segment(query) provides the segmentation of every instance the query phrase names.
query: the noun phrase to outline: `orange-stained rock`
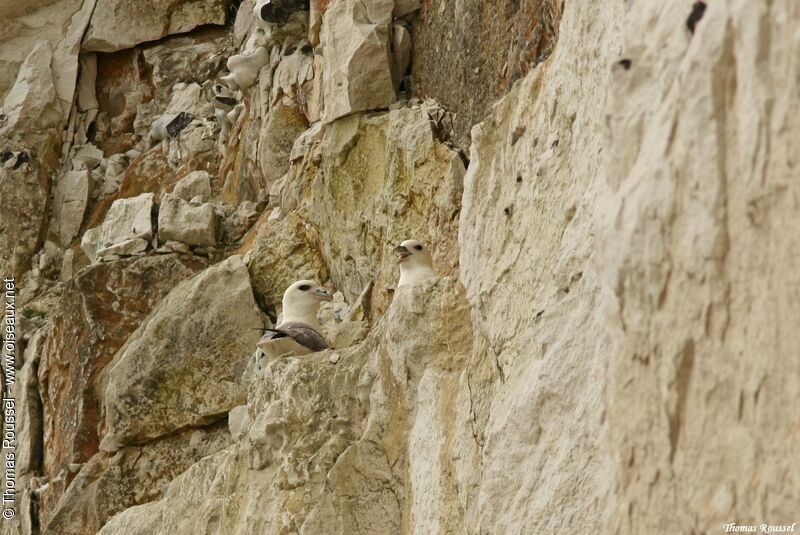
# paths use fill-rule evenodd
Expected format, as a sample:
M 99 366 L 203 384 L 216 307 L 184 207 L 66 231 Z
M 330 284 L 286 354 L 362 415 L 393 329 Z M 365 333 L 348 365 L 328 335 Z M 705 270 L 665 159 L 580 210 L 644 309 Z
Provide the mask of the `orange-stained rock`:
M 46 532 L 62 535 L 94 535 L 114 514 L 133 506 L 149 502 L 160 497 L 163 490 L 170 481 L 200 459 L 221 450 L 232 441 L 224 417 L 221 422 L 205 427 L 183 431 L 138 447 L 126 447 L 112 455 L 105 452 L 98 452 L 82 467 L 69 488 L 64 494 L 55 513 L 46 528 Z
M 84 269 L 66 284 L 58 306 L 52 315 L 52 327 L 43 352 L 39 374 L 40 388 L 44 410 L 44 473 L 52 482 L 42 498 L 42 517 L 48 519 L 61 493 L 75 475 L 68 471 L 68 464 L 85 462 L 98 451 L 99 438 L 97 432 L 100 407 L 97 396 L 103 370 L 128 337 L 147 316 L 164 295 L 178 283 L 206 265 L 200 258 L 169 255 L 139 258 L 99 264 Z

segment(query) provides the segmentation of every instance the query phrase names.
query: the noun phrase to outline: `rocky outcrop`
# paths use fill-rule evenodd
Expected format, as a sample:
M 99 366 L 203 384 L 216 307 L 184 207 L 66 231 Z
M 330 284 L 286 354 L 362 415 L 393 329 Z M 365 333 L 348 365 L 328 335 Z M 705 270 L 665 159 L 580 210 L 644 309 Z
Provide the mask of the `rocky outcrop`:
M 122 0 L 98 2 L 82 44 L 82 48 L 87 51 L 112 52 L 131 48 L 138 44 L 159 39 L 167 35 L 183 33 L 205 24 L 221 24 L 225 22 L 228 3 L 224 0 L 203 1 L 165 0 L 151 0 L 144 2 L 130 2 Z
M 178 241 L 190 245 L 205 245 L 212 246 L 216 245 L 217 223 L 217 217 L 213 206 L 208 203 L 194 205 L 176 196 L 169 194 L 164 194 L 158 213 L 159 240 L 163 242 L 170 240 Z
M 469 411 L 461 405 L 467 398 L 447 397 L 433 400 L 432 392 L 459 384 L 471 343 L 469 311 L 457 282 L 447 279 L 404 290 L 380 325 L 361 346 L 339 351 L 334 364 L 330 352 L 275 361 L 249 385 L 249 409 L 242 436 L 232 446 L 200 461 L 171 483 L 161 500 L 125 511 L 111 519 L 99 533 L 142 533 L 162 529 L 186 534 L 218 529 L 240 534 L 256 524 L 268 532 L 294 531 L 300 533 L 396 533 L 413 518 L 425 516 L 424 507 L 450 500 L 444 491 L 456 482 L 453 477 L 443 479 L 440 486 L 430 485 L 425 473 L 445 462 L 443 469 L 454 469 L 451 459 L 460 448 L 454 434 L 439 435 L 429 424 L 458 407 L 458 421 L 467 430 Z M 449 514 L 426 519 L 432 532 L 456 525 L 454 506 Z M 421 334 L 412 340 L 403 334 L 407 328 Z M 426 410 L 416 410 L 418 399 L 426 403 Z M 410 496 L 416 496 L 417 507 L 408 507 Z M 407 453 L 404 444 L 410 444 L 414 451 Z
M 796 269 L 785 269 L 800 252 L 795 230 L 799 228 L 798 187 L 792 154 L 800 132 L 800 125 L 790 119 L 800 110 L 800 100 L 792 74 L 797 72 L 798 35 L 789 28 L 800 20 L 800 11 L 781 1 L 753 14 L 745 5 L 723 6 L 710 3 L 705 11 L 682 6 L 665 6 L 646 32 L 627 32 L 622 64 L 616 65 L 611 86 L 613 117 L 608 129 L 608 185 L 611 193 L 603 231 L 602 266 L 613 315 L 614 350 L 610 353 L 607 424 L 619 493 L 610 509 L 609 529 L 642 532 L 655 530 L 712 531 L 725 523 L 791 525 L 800 484 L 788 460 L 799 455 L 797 413 L 792 407 L 800 363 L 796 358 L 797 331 L 784 329 L 800 320 L 800 306 L 789 294 L 800 282 Z M 646 20 L 653 10 L 640 6 L 633 20 Z M 778 23 L 784 15 L 793 23 Z
M 325 13 L 320 36 L 321 44 L 325 49 L 323 56 L 323 98 L 325 105 L 323 120 L 329 122 L 354 112 L 387 107 L 396 100 L 391 50 L 392 14 L 393 4 L 392 0 L 382 0 L 366 3 L 356 0 L 340 0 L 330 4 Z
M 458 146 L 468 152 L 470 143 L 469 136 L 471 127 L 489 114 L 492 105 L 530 70 L 543 61 L 554 51 L 559 33 L 559 24 L 564 6 L 563 2 L 555 0 L 532 0 L 487 2 L 480 0 L 467 0 L 460 2 L 440 2 L 427 4 L 412 21 L 410 30 L 412 38 L 412 95 L 422 98 L 434 98 L 445 108 L 455 114 L 454 138 Z M 618 9 L 610 4 L 597 9 L 604 11 Z
M 154 210 L 153 193 L 145 193 L 136 197 L 116 200 L 111 206 L 102 225 L 97 228 L 85 233 L 81 245 L 85 253 L 92 262 L 100 260 L 112 260 L 117 257 L 143 252 L 154 235 L 152 217 Z
M 68 283 L 50 321 L 50 331 L 44 346 L 39 372 L 39 382 L 44 410 L 44 475 L 51 483 L 42 498 L 43 525 L 54 514 L 61 495 L 74 476 L 68 466 L 87 462 L 97 451 L 101 437 L 98 433 L 102 403 L 101 380 L 103 372 L 125 340 L 147 316 L 156 304 L 179 282 L 204 266 L 199 259 L 183 259 L 173 255 L 119 261 L 99 264 L 84 270 Z
M 247 265 L 256 299 L 266 309 L 275 312 L 275 318 L 285 289 L 297 280 L 327 280 L 328 276 L 324 259 L 317 249 L 318 238 L 312 227 L 295 214 L 291 214 L 283 218 L 271 218 L 260 221 L 255 227 L 255 235 L 243 260 Z
M 160 497 L 166 483 L 203 458 L 222 450 L 230 441 L 230 436 L 224 423 L 191 430 L 182 431 L 139 447 L 125 447 L 113 454 L 101 452 L 94 456 L 82 467 L 59 504 L 57 512 L 47 526 L 47 531 L 66 535 L 95 534 L 115 514 L 133 506 L 151 501 Z
M 112 52 L 77 52 L 78 34 L 53 44 L 64 24 L 48 28 L 10 95 L 0 166 L 4 213 L 2 265 L 17 271 L 23 360 L 18 372 L 19 468 L 16 523 L 1 524 L 2 533 L 283 533 L 287 534 L 466 533 L 712 533 L 725 524 L 791 524 L 800 490 L 792 462 L 797 456 L 797 322 L 798 197 L 793 148 L 798 144 L 797 9 L 787 0 L 767 4 L 519 1 L 267 0 L 232 5 L 236 20 Z M 317 314 L 330 350 L 254 361 L 259 330 L 279 320 L 283 289 L 300 278 L 314 279 L 335 296 Z M 430 249 L 437 276 L 399 287 L 395 245 L 412 237 Z M 192 21 L 206 20 L 216 5 L 173 0 L 174 14 L 193 6 Z M 120 36 L 179 30 L 129 25 Z M 85 25 L 88 0 L 70 27 Z M 79 63 L 78 87 L 64 87 Z
M 113 452 L 123 446 L 140 444 L 187 427 L 193 427 L 213 422 L 244 401 L 244 391 L 233 376 L 233 369 L 241 360 L 251 355 L 263 323 L 251 290 L 248 273 L 240 257 L 233 256 L 176 287 L 165 299 L 157 311 L 130 337 L 109 366 L 103 395 L 104 435 L 101 445 L 102 450 Z
M 0 112 L 0 141 L 3 145 L 0 170 L 0 200 L 5 209 L 0 212 L 0 266 L 2 272 L 20 276 L 30 268 L 31 258 L 43 242 L 47 226 L 46 216 L 49 205 L 50 186 L 49 175 L 55 168 L 59 138 L 59 128 L 62 119 L 51 68 L 52 53 L 48 44 L 40 40 L 28 56 L 20 69 L 16 82 L 6 97 Z
M 54 231 L 62 247 L 67 247 L 79 233 L 85 212 L 90 199 L 90 186 L 91 176 L 88 170 L 84 171 L 70 171 L 66 173 L 56 182 L 54 195 L 52 223 Z

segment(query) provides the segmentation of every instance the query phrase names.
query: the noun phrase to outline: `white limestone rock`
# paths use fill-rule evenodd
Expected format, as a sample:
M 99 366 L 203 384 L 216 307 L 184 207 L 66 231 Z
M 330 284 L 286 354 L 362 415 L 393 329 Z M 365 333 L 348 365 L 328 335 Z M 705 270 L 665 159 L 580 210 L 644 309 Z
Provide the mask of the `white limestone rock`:
M 91 143 L 87 143 L 79 148 L 72 157 L 72 161 L 73 169 L 78 170 L 88 169 L 89 170 L 93 170 L 99 166 L 104 157 L 103 151 Z
M 111 206 L 102 224 L 85 232 L 81 241 L 81 248 L 87 256 L 93 263 L 103 260 L 110 260 L 127 255 L 137 255 L 145 251 L 153 235 L 152 214 L 154 207 L 154 193 L 145 193 L 135 197 L 115 200 Z
M 83 252 L 92 264 L 98 262 L 97 254 L 97 250 L 101 248 L 102 236 L 102 225 L 88 230 L 83 235 L 81 241 L 81 248 Z
M 198 196 L 203 200 L 208 200 L 211 196 L 211 177 L 209 173 L 205 171 L 193 171 L 178 181 L 174 187 L 172 194 L 186 201 L 190 201 L 193 198 Z
M 74 271 L 75 251 L 72 249 L 67 249 L 64 253 L 60 272 L 59 277 L 60 282 L 66 282 L 72 279 L 74 275 Z
M 96 257 L 101 260 L 109 260 L 129 256 L 138 256 L 144 253 L 149 245 L 149 241 L 141 238 L 136 238 L 117 242 L 96 251 Z
M 228 425 L 231 435 L 234 440 L 238 440 L 243 433 L 247 433 L 249 430 L 249 409 L 247 405 L 241 405 L 233 408 L 228 415 Z
M 165 242 L 169 240 L 173 240 L 192 245 L 205 245 L 212 246 L 216 245 L 217 217 L 213 204 L 208 203 L 198 206 L 193 206 L 188 202 L 173 194 L 163 194 L 158 217 L 158 236 L 160 241 Z
M 51 221 L 51 230 L 58 236 L 59 244 L 64 248 L 68 247 L 72 240 L 78 235 L 90 197 L 91 190 L 90 185 L 90 172 L 85 171 L 68 171 L 59 178 L 55 185 L 53 205 L 53 217 Z
M 134 197 L 115 200 L 109 210 L 102 225 L 102 246 L 107 246 L 139 238 L 149 241 L 153 236 L 152 214 L 154 207 L 154 194 L 148 192 Z
M 107 160 L 101 192 L 102 196 L 110 195 L 116 192 L 121 184 L 128 166 L 128 156 L 125 154 L 117 154 L 110 156 Z
M 154 0 L 146 2 L 132 2 L 124 0 L 106 0 L 97 2 L 89 27 L 84 38 L 82 47 L 84 51 L 113 52 L 131 48 L 138 44 L 159 39 L 167 35 L 185 33 L 201 25 L 212 24 L 225 24 L 228 2 L 221 0 L 198 1 L 168 0 Z
M 183 112 L 189 113 L 194 117 L 206 117 L 213 114 L 213 105 L 209 100 L 202 85 L 195 82 L 180 82 L 173 86 L 171 94 L 171 99 L 165 111 L 166 114 L 177 114 Z
M 400 24 L 394 24 L 392 34 L 392 50 L 394 61 L 394 77 L 396 86 L 398 86 L 403 79 L 411 60 L 411 55 L 412 47 L 410 34 L 406 27 Z
M 34 48 L 26 58 L 19 71 L 16 82 L 4 99 L 2 107 L 2 113 L 5 117 L 0 124 L 0 134 L 7 135 L 16 130 L 26 130 L 31 131 L 48 127 L 56 124 L 61 119 L 62 113 L 57 98 L 53 75 L 51 68 L 52 52 L 49 44 L 42 40 L 37 42 Z
M 394 2 L 390 0 L 378 0 L 366 3 L 359 0 L 341 0 L 330 4 L 324 15 L 320 42 L 324 48 L 323 59 L 323 96 L 324 106 L 323 121 L 327 123 L 354 112 L 387 107 L 396 101 L 395 84 L 393 80 L 394 69 L 391 50 L 392 16 Z

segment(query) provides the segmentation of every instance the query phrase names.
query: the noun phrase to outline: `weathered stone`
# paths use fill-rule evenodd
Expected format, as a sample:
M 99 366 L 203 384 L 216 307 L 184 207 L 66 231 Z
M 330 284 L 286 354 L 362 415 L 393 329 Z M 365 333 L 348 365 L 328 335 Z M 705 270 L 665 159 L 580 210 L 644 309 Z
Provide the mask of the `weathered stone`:
M 62 259 L 61 250 L 54 242 L 47 240 L 38 254 L 38 269 L 40 274 L 51 279 L 57 278 Z
M 136 197 L 116 200 L 111 206 L 102 225 L 99 243 L 101 248 L 140 238 L 148 241 L 153 237 L 152 214 L 154 206 L 154 193 L 144 193 Z
M 321 33 L 321 43 L 324 48 L 323 59 L 323 92 L 324 108 L 323 121 L 327 123 L 354 112 L 387 107 L 397 99 L 393 79 L 393 66 L 390 42 L 392 29 L 391 21 L 393 5 L 392 0 L 378 0 L 367 3 L 357 0 L 340 0 L 331 4 L 325 12 Z
M 44 475 L 54 481 L 60 473 L 66 473 L 67 464 L 88 461 L 98 450 L 99 441 L 98 430 L 100 407 L 97 391 L 101 383 L 101 374 L 116 352 L 159 300 L 180 281 L 185 279 L 205 264 L 199 259 L 181 259 L 173 255 L 119 261 L 92 266 L 82 271 L 66 285 L 56 310 L 52 315 L 51 331 L 44 346 L 39 374 L 39 380 L 44 412 L 45 445 L 44 450 Z M 52 483 L 42 498 L 43 519 L 50 519 L 62 492 L 73 476 L 63 475 L 61 479 Z
M 206 119 L 202 120 L 193 120 L 185 125 L 177 118 L 167 126 L 175 128 L 175 135 L 169 134 L 173 139 L 169 140 L 167 158 L 170 165 L 173 169 L 177 169 L 207 154 L 216 152 L 214 136 L 215 124 L 213 120 Z
M 108 157 L 101 194 L 105 196 L 110 195 L 118 191 L 124 177 L 128 165 L 127 156 L 123 154 L 118 154 Z
M 101 248 L 96 250 L 96 258 L 102 260 L 107 260 L 119 258 L 125 256 L 132 256 L 142 254 L 147 248 L 149 244 L 148 240 L 141 238 L 135 238 L 115 243 L 109 246 Z
M 15 410 L 17 420 L 16 435 L 16 472 L 18 476 L 28 474 L 41 473 L 42 467 L 41 463 L 43 442 L 42 431 L 42 405 L 37 377 L 42 348 L 45 336 L 44 331 L 37 331 L 28 342 L 24 356 L 24 363 L 16 378 L 14 392 L 16 401 Z
M 95 169 L 101 162 L 104 156 L 103 151 L 91 144 L 86 144 L 78 149 L 76 153 L 72 156 L 73 164 L 73 169 L 78 170 L 86 169 L 91 170 Z
M 51 224 L 51 229 L 58 238 L 61 247 L 67 247 L 79 233 L 86 209 L 90 199 L 90 173 L 86 171 L 68 171 L 59 178 L 55 185 L 53 205 L 53 218 Z
M 248 422 L 248 405 L 240 405 L 231 410 L 228 415 L 228 426 L 230 434 L 234 440 L 238 440 L 242 434 L 250 430 L 245 426 Z
M 279 104 L 290 107 L 300 107 L 311 121 L 311 115 L 308 111 L 311 105 L 311 90 L 313 85 L 314 71 L 314 60 L 313 49 L 303 40 L 293 47 L 286 47 L 284 52 L 279 61 L 270 80 L 271 86 L 269 94 L 269 102 L 262 102 L 262 106 L 269 108 Z
M 47 210 L 50 191 L 50 175 L 56 168 L 61 137 L 60 130 L 63 120 L 50 67 L 52 56 L 48 43 L 40 40 L 24 61 L 14 85 L 5 98 L 0 115 L 0 163 L 0 204 L 4 207 L 0 212 L 0 269 L 3 273 L 20 277 L 29 269 L 32 257 L 44 239 L 47 228 Z
M 62 282 L 66 282 L 73 278 L 75 270 L 75 250 L 70 248 L 65 251 L 64 252 L 62 263 L 59 276 L 59 280 Z
M 392 50 L 394 61 L 394 77 L 396 86 L 398 87 L 408 69 L 411 59 L 411 52 L 412 48 L 410 35 L 406 27 L 400 24 L 394 24 L 392 32 Z
M 211 177 L 207 171 L 195 171 L 190 173 L 177 182 L 172 192 L 173 195 L 187 201 L 199 195 L 204 201 L 210 199 L 211 195 Z
M 133 148 L 139 140 L 139 136 L 146 134 L 150 127 L 152 120 L 163 112 L 154 100 L 155 92 L 144 53 L 140 48 L 134 48 L 110 54 L 97 54 L 96 96 L 98 103 L 98 113 L 95 123 L 95 133 L 94 142 L 106 154 L 122 153 Z M 138 124 L 138 114 L 141 108 L 150 110 L 146 125 Z
M 144 59 L 152 69 L 151 82 L 155 89 L 154 99 L 158 113 L 163 113 L 172 99 L 171 89 L 177 84 L 192 81 L 202 84 L 207 80 L 213 80 L 224 65 L 230 45 L 228 33 L 223 29 L 211 28 L 194 31 L 189 35 L 171 37 L 143 50 Z M 174 110 L 177 112 L 190 110 Z
M 101 241 L 102 243 L 102 227 L 97 227 L 87 230 L 83 235 L 81 241 L 81 249 L 84 254 L 89 259 L 91 263 L 97 262 L 97 250 L 102 248 Z
M 0 40 L 0 101 L 2 101 L 13 85 L 21 66 L 29 54 L 39 42 L 46 41 L 52 50 L 56 50 L 60 43 L 67 48 L 70 44 L 65 38 L 71 29 L 73 17 L 81 10 L 81 4 L 88 3 L 81 0 L 67 0 L 54 3 L 49 0 L 33 0 L 24 4 L 7 4 L 3 6 L 3 19 L 5 23 L 3 36 Z M 59 67 L 65 71 L 69 70 L 66 64 Z
M 198 206 L 194 206 L 173 194 L 166 194 L 162 197 L 158 217 L 158 232 L 159 240 L 163 242 L 173 240 L 192 245 L 216 245 L 217 222 L 216 213 L 213 205 L 209 203 Z
M 47 176 L 48 169 L 37 162 L 26 162 L 18 167 L 10 169 L 0 166 L 0 202 L 4 208 L 0 212 L 0 268 L 5 274 L 20 276 L 30 268 L 30 263 L 34 253 L 42 242 L 47 227 L 46 218 L 49 187 Z
M 149 318 L 130 338 L 119 352 L 110 367 L 104 397 L 105 434 L 101 446 L 105 451 L 114 451 L 125 445 L 139 444 L 184 428 L 200 425 L 216 419 L 245 400 L 242 386 L 232 381 L 232 368 L 240 360 L 251 354 L 259 337 L 257 329 L 262 325 L 261 315 L 254 301 L 247 271 L 239 256 L 233 256 L 176 287 Z
M 105 452 L 98 452 L 83 467 L 63 496 L 54 515 L 47 526 L 46 531 L 66 535 L 94 535 L 115 514 L 130 507 L 157 499 L 170 481 L 200 459 L 224 449 L 229 443 L 230 437 L 223 423 L 197 429 L 183 431 L 138 447 L 125 447 L 111 455 Z
M 4 119 L 0 126 L 0 135 L 6 135 L 15 130 L 31 132 L 51 127 L 59 123 L 62 113 L 58 102 L 51 68 L 52 54 L 50 47 L 46 41 L 39 41 L 27 57 L 21 67 L 14 85 L 4 100 L 2 108 Z
M 268 187 L 283 176 L 289 170 L 289 158 L 295 139 L 307 129 L 308 125 L 307 120 L 301 111 L 295 107 L 290 107 L 279 103 L 271 109 L 263 122 L 259 139 L 258 159 L 262 174 Z
M 98 3 L 83 41 L 83 49 L 87 51 L 110 52 L 131 48 L 138 44 L 159 39 L 170 34 L 183 33 L 205 24 L 225 24 L 227 1 L 221 0 L 203 1 L 205 2 L 174 0 L 150 0 L 142 2 L 130 2 L 122 0 L 111 0 Z
M 557 42 L 563 3 L 553 0 L 497 0 L 490 3 L 483 0 L 464 0 L 459 2 L 440 2 L 434 7 L 419 10 L 411 23 L 413 76 L 412 94 L 421 98 L 433 97 L 446 109 L 455 114 L 455 143 L 465 151 L 469 151 L 471 127 L 485 118 L 494 102 L 508 91 L 514 83 L 551 54 Z
M 182 82 L 172 86 L 171 99 L 166 109 L 166 113 L 179 113 L 184 112 L 196 117 L 207 117 L 213 114 L 213 106 L 201 85 L 197 83 L 188 83 Z
M 393 13 L 392 13 L 395 18 L 404 16 L 414 12 L 422 7 L 422 3 L 421 0 L 395 0 L 394 3 Z

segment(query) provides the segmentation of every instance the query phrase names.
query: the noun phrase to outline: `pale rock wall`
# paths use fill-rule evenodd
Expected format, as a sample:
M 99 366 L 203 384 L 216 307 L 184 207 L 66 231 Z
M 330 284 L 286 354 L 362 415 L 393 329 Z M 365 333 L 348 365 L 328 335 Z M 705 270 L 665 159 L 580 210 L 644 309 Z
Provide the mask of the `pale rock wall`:
M 0 238 L 19 247 L 0 259 L 20 276 L 23 355 L 20 365 L 18 515 L 1 533 L 378 534 L 585 532 L 614 533 L 713 533 L 724 523 L 792 523 L 800 497 L 797 334 L 800 207 L 793 148 L 798 144 L 800 11 L 793 1 L 700 3 L 556 2 L 545 0 L 486 2 L 343 0 L 280 3 L 280 23 L 262 20 L 244 0 L 231 21 L 225 4 L 167 1 L 132 6 L 116 0 L 73 20 L 68 47 L 41 41 L 9 101 L 26 103 L 27 128 L 15 119 L 0 177 L 0 193 L 12 202 Z M 275 360 L 257 373 L 252 354 L 261 329 L 278 319 L 285 286 L 312 277 L 337 294 L 319 315 L 333 350 Z M 130 231 L 112 208 L 146 197 L 152 232 L 133 249 L 90 260 L 79 246 L 104 228 L 121 235 Z M 440 277 L 398 289 L 394 245 L 411 236 L 429 244 Z M 203 213 L 204 244 L 176 241 L 191 229 L 169 213 L 174 188 L 201 174 L 203 198 L 179 201 Z M 50 208 L 49 192 L 74 171 L 89 179 L 90 198 L 70 218 Z M 267 61 L 249 87 L 221 89 L 227 58 L 257 50 Z M 96 63 L 96 108 L 69 107 L 76 77 L 49 60 L 67 52 L 87 95 Z M 162 140 L 149 139 L 151 124 L 166 112 L 192 114 Z M 411 36 L 411 67 L 399 73 L 408 53 Z
M 789 0 L 763 4 L 736 1 L 709 4 L 693 35 L 685 27 L 689 10 L 670 5 L 657 10 L 640 4 L 628 14 L 624 55 L 631 60 L 630 70 L 617 70 L 612 82 L 607 183 L 611 191 L 599 260 L 608 289 L 615 350 L 609 352 L 607 399 L 608 446 L 615 463 L 615 499 L 609 506 L 607 529 L 624 532 L 715 532 L 724 524 L 791 524 L 797 521 L 800 475 L 795 460 L 800 454 L 800 436 L 798 336 L 800 275 L 792 267 L 800 257 L 800 186 L 796 164 L 800 101 L 797 85 L 800 74 L 800 5 Z

